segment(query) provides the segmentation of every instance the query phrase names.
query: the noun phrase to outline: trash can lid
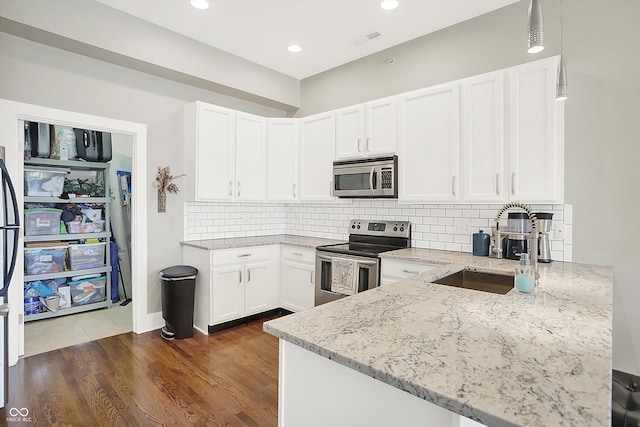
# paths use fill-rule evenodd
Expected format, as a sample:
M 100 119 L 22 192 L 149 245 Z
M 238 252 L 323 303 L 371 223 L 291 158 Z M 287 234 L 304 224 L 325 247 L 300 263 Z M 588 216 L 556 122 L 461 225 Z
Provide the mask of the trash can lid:
M 194 267 L 186 265 L 178 265 L 170 267 L 164 269 L 159 272 L 159 276 L 164 279 L 181 279 L 194 278 L 198 273 L 198 269 Z

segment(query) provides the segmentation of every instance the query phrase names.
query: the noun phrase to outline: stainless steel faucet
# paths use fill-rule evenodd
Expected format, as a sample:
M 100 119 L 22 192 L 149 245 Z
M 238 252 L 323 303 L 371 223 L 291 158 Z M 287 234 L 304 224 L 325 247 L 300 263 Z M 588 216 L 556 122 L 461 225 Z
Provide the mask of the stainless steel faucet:
M 490 252 L 490 256 L 496 258 L 503 258 L 501 240 L 502 242 L 502 235 L 511 234 L 525 235 L 530 237 L 530 242 L 529 249 L 531 262 L 535 273 L 536 284 L 538 284 L 539 275 L 538 270 L 538 240 L 539 234 L 538 221 L 536 215 L 531 211 L 530 207 L 526 204 L 518 202 L 511 202 L 504 205 L 497 215 L 496 218 L 496 226 L 492 233 L 493 245 Z M 500 231 L 499 221 L 504 212 L 513 208 L 518 208 L 524 210 L 527 214 L 531 223 L 531 233 L 524 233 L 504 232 Z

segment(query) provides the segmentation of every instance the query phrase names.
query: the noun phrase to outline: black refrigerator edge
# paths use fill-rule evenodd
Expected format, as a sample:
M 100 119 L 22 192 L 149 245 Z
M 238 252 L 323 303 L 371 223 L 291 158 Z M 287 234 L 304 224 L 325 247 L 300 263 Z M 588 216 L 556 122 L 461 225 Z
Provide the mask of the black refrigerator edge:
M 1 273 L 0 292 L 0 392 L 0 408 L 4 408 L 8 401 L 9 380 L 8 376 L 9 370 L 8 353 L 9 309 L 8 292 L 15 266 L 18 248 L 20 221 L 20 215 L 14 187 L 5 164 L 5 148 L 0 145 L 0 253 Z

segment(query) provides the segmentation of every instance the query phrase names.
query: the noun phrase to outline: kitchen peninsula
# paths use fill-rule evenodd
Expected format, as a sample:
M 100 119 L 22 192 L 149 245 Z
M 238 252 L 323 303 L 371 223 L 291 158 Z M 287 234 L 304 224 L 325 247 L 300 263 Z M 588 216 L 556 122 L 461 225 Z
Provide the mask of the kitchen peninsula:
M 489 426 L 609 426 L 610 420 L 612 297 L 613 272 L 611 267 L 557 262 L 540 266 L 541 279 L 534 295 L 514 291 L 501 295 L 439 285 L 430 282 L 464 269 L 512 275 L 515 261 L 473 256 L 467 253 L 410 248 L 382 254 L 382 259 L 425 263 L 438 266 L 432 270 L 359 294 L 265 323 L 264 330 L 280 339 L 279 427 L 299 425 L 304 416 L 307 426 L 333 425 L 338 426 L 402 426 L 459 425 L 465 422 L 458 414 Z

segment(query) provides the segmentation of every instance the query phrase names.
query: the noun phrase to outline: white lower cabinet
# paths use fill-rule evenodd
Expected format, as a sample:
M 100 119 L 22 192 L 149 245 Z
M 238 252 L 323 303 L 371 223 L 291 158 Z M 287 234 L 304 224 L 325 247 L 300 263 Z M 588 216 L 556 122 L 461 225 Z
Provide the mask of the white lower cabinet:
M 409 262 L 382 259 L 381 264 L 381 284 L 386 285 L 433 269 L 439 266 L 429 264 L 425 264 Z
M 308 249 L 283 246 L 281 252 L 280 287 L 280 299 L 282 307 L 292 311 L 299 311 L 314 307 L 315 255 L 315 251 Z
M 194 326 L 203 333 L 208 333 L 208 327 L 270 310 L 279 307 L 278 291 L 279 245 L 222 250 L 208 250 L 187 246 L 183 247 L 183 263 L 196 267 L 199 271 L 196 282 L 196 291 L 194 313 Z

